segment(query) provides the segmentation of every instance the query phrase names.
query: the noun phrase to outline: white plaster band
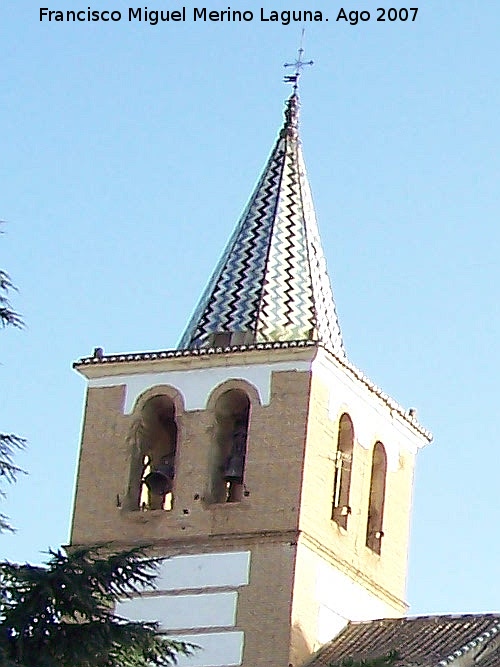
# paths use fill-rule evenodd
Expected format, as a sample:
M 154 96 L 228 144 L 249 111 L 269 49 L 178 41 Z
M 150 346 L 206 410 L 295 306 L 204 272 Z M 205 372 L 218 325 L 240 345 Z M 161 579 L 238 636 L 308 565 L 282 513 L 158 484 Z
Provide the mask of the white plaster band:
M 253 385 L 257 389 L 261 404 L 268 405 L 270 401 L 271 378 L 273 372 L 286 371 L 309 371 L 311 362 L 303 361 L 270 364 L 241 366 L 220 367 L 182 371 L 173 371 L 158 373 L 124 375 L 90 379 L 88 387 L 107 387 L 125 385 L 126 391 L 124 414 L 131 414 L 139 396 L 147 390 L 156 386 L 169 385 L 180 391 L 184 398 L 186 410 L 191 411 L 204 409 L 208 398 L 215 388 L 227 380 L 241 379 Z

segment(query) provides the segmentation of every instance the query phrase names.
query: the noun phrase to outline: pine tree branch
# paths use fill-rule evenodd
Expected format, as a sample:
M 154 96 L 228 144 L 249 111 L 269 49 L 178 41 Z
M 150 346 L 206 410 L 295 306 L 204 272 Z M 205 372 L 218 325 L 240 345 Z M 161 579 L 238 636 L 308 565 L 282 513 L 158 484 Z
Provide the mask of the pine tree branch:
M 26 441 L 22 438 L 13 434 L 4 434 L 0 433 L 0 497 L 5 497 L 6 493 L 4 487 L 4 483 L 13 483 L 16 479 L 17 475 L 26 473 L 21 468 L 14 464 L 14 450 L 19 450 L 25 447 Z M 0 532 L 14 532 L 14 528 L 11 525 L 7 516 L 0 512 Z
M 165 667 L 176 664 L 177 655 L 190 653 L 195 647 L 166 638 L 156 623 L 131 622 L 114 613 L 116 603 L 153 587 L 160 559 L 149 557 L 145 546 L 114 554 L 108 547 L 83 548 L 67 554 L 61 550 L 51 551 L 47 566 L 20 565 L 6 561 L 0 564 L 0 654 L 20 667 L 91 667 Z
M 369 659 L 364 659 L 357 661 L 351 658 L 345 659 L 339 663 L 331 663 L 328 667 L 390 667 L 395 666 L 400 659 L 400 657 L 397 651 L 392 651 L 385 656 Z
M 16 474 L 23 473 L 25 472 L 20 468 L 14 464 L 14 450 L 19 450 L 25 447 L 26 441 L 22 438 L 13 434 L 4 434 L 0 433 L 0 484 L 2 480 L 11 483 L 15 481 Z M 3 495 L 1 490 L 0 494 Z
M 13 451 L 25 447 L 25 440 L 12 434 L 0 434 L 0 497 L 5 497 L 5 491 L 2 487 L 2 482 L 13 483 L 17 475 L 25 472 L 13 463 Z M 8 326 L 12 326 L 16 328 L 23 328 L 24 324 L 20 315 L 13 310 L 9 298 L 9 293 L 16 290 L 7 272 L 0 268 L 0 328 L 4 328 Z M 8 517 L 0 512 L 0 533 L 7 531 L 14 532 L 14 528 L 10 525 Z
M 8 273 L 0 269 L 0 327 L 12 326 L 18 328 L 24 328 L 24 323 L 20 315 L 13 310 L 8 296 L 9 292 L 16 291 L 16 289 L 12 282 Z

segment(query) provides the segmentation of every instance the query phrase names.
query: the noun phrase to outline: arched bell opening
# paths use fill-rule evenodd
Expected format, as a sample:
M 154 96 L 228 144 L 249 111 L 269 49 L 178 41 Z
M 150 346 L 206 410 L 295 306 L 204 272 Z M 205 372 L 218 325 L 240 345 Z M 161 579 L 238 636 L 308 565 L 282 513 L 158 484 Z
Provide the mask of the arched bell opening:
M 345 413 L 340 417 L 337 444 L 337 449 L 335 455 L 335 467 L 333 487 L 332 520 L 344 529 L 347 529 L 348 518 L 351 513 L 350 498 L 350 494 L 353 454 L 354 436 L 354 430 L 352 421 L 349 414 Z
M 236 502 L 240 501 L 243 495 L 246 452 L 250 412 L 250 400 L 244 391 L 237 389 L 232 389 L 223 393 L 218 399 L 215 406 L 215 430 L 211 461 L 211 485 L 209 496 L 212 503 Z
M 384 535 L 383 529 L 387 468 L 387 456 L 384 446 L 381 442 L 377 442 L 374 447 L 373 453 L 371 475 L 366 542 L 366 546 L 379 555 L 381 554 L 382 539 Z
M 138 506 L 142 511 L 163 509 L 168 511 L 173 508 L 173 496 L 175 472 L 175 460 L 177 444 L 177 427 L 175 415 L 175 407 L 172 399 L 164 395 L 160 395 L 147 400 L 142 409 L 138 436 L 139 474 L 139 489 Z

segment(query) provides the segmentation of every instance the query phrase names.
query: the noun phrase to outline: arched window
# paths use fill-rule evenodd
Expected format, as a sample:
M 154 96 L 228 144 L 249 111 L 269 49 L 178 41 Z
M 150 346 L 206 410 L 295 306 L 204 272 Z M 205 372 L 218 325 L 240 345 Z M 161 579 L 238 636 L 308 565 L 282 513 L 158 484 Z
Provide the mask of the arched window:
M 215 416 L 216 420 L 211 460 L 209 499 L 213 503 L 236 502 L 241 500 L 243 494 L 245 463 L 247 444 L 247 439 L 250 411 L 250 401 L 244 390 L 232 389 L 223 393 L 217 401 L 215 408 Z
M 171 510 L 173 506 L 173 489 L 175 473 L 175 460 L 177 444 L 177 426 L 175 418 L 175 407 L 171 398 L 164 395 L 159 395 L 148 400 L 142 409 L 138 433 L 138 443 L 139 470 L 133 471 L 139 476 L 139 488 L 138 507 L 143 510 Z
M 340 526 L 345 529 L 347 528 L 348 517 L 351 512 L 350 502 L 349 501 L 351 481 L 353 451 L 354 435 L 353 425 L 349 415 L 344 413 L 340 418 L 338 435 L 337 448 L 335 455 L 335 468 L 333 488 L 332 519 Z
M 375 553 L 380 554 L 383 535 L 383 521 L 385 498 L 387 466 L 387 458 L 385 448 L 381 442 L 377 442 L 374 447 L 373 453 L 368 514 L 366 544 Z

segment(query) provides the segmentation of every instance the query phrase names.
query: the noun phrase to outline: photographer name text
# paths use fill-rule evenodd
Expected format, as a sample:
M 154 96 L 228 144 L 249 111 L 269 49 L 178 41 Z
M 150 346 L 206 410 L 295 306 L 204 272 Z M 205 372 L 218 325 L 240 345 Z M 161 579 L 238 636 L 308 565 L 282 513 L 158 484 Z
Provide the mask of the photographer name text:
M 341 7 L 330 14 L 318 9 L 292 10 L 278 10 L 261 8 L 257 10 L 228 8 L 223 10 L 204 7 L 182 7 L 171 9 L 152 10 L 146 7 L 140 8 L 129 8 L 125 10 L 94 10 L 90 7 L 80 10 L 62 10 L 39 7 L 39 22 L 95 23 L 99 22 L 110 23 L 127 22 L 140 22 L 155 26 L 162 23 L 191 21 L 196 22 L 276 22 L 286 25 L 297 22 L 325 22 L 332 21 L 353 26 L 370 21 L 385 23 L 416 22 L 419 9 L 415 7 L 395 7 L 370 9 L 345 9 Z

